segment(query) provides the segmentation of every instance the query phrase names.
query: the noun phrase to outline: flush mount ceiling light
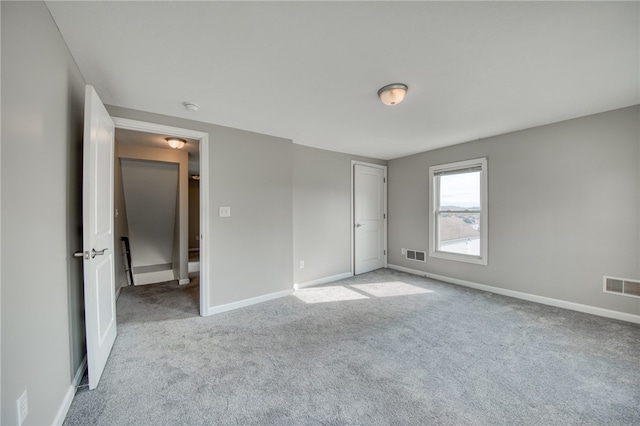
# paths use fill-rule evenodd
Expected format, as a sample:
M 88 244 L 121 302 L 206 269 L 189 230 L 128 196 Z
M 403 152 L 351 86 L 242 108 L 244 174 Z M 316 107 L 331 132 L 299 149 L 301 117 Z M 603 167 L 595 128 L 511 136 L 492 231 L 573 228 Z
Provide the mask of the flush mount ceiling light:
M 408 89 L 407 85 L 400 83 L 393 83 L 395 84 L 390 84 L 383 87 L 378 91 L 378 95 L 381 100 L 383 104 L 390 106 L 396 105 L 402 102 L 405 96 Z
M 185 146 L 186 142 L 184 139 L 174 138 L 165 138 L 170 147 L 176 149 L 181 149 Z
M 191 178 L 196 181 L 199 181 L 200 180 L 200 176 L 198 175 L 192 175 Z

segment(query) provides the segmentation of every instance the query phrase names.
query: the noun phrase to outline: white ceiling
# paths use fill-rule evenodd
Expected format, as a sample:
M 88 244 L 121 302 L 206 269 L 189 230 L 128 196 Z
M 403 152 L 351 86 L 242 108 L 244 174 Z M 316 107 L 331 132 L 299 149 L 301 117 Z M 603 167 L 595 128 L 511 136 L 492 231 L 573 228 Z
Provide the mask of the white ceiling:
M 93 84 L 105 103 L 140 110 L 192 119 L 292 139 L 295 143 L 331 150 L 386 159 L 640 103 L 640 2 L 148 2 L 47 2 L 48 6 L 88 84 Z M 393 108 L 382 105 L 375 94 L 381 86 L 399 81 L 410 86 L 405 102 Z M 183 100 L 201 104 L 200 112 L 188 112 L 182 107 Z
M 166 138 L 173 136 L 169 134 L 159 134 L 116 128 L 115 137 L 118 142 L 124 144 L 141 146 L 158 149 L 167 149 L 172 150 L 173 148 L 169 147 Z M 185 145 L 181 150 L 188 153 L 188 166 L 190 175 L 199 174 L 199 141 L 194 139 L 180 138 L 186 141 Z

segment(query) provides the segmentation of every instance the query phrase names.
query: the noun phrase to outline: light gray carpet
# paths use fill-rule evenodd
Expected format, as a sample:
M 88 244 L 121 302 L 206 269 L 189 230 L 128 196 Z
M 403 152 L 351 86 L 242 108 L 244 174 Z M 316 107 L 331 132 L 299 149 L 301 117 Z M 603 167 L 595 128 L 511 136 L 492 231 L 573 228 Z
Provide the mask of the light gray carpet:
M 118 303 L 118 337 L 99 386 L 95 391 L 79 390 L 66 418 L 65 425 L 176 425 L 180 424 L 245 425 L 404 425 L 433 424 L 468 425 L 640 425 L 640 326 L 513 299 L 383 269 L 328 285 L 306 289 L 296 295 L 205 318 L 197 316 L 197 284 L 184 287 L 168 284 L 125 289 Z

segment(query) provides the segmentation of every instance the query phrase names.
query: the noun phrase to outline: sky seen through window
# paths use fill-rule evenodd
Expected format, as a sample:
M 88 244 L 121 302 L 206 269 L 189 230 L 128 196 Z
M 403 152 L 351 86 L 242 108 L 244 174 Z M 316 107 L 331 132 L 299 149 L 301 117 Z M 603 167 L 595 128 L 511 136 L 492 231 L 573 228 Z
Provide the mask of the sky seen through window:
M 444 175 L 440 177 L 440 208 L 449 207 L 480 208 L 480 171 L 472 172 L 448 175 Z

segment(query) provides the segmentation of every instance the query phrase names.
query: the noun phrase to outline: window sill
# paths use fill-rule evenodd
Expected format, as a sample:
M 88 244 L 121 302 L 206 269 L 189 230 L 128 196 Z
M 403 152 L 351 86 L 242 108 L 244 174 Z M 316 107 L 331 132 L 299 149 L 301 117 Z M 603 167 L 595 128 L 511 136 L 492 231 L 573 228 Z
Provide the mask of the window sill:
M 489 265 L 486 256 L 482 257 L 460 254 L 446 252 L 436 251 L 429 253 L 429 257 L 455 261 L 466 263 L 476 264 L 485 266 Z

